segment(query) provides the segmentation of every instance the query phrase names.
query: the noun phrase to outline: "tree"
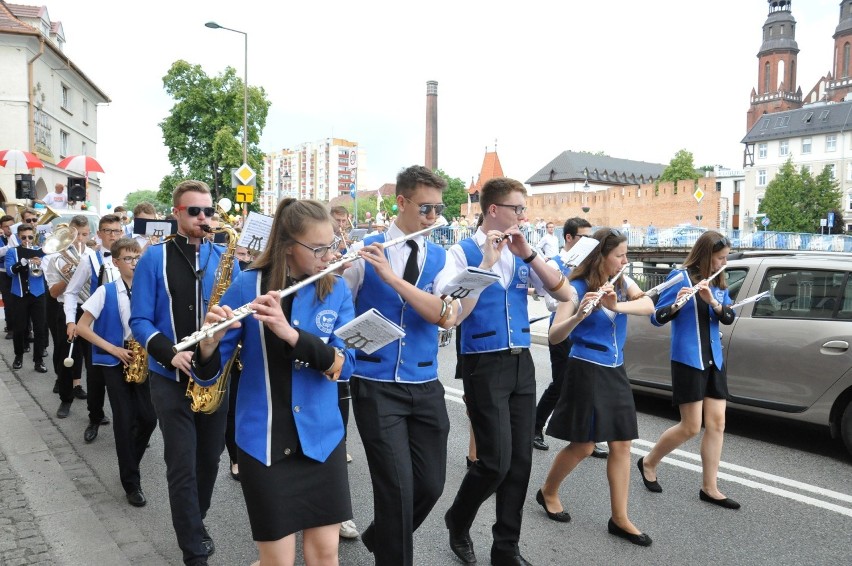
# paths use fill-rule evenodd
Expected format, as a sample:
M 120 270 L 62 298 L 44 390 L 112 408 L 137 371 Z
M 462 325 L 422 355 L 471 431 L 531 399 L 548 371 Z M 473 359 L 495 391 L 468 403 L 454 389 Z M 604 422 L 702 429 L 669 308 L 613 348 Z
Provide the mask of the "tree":
M 160 200 L 158 191 L 148 190 L 140 190 L 129 193 L 126 197 L 123 206 L 128 210 L 132 212 L 139 203 L 147 202 L 153 205 L 159 214 L 166 214 L 171 206 L 171 195 L 167 201 Z
M 170 114 L 160 125 L 170 162 L 174 168 L 173 173 L 163 179 L 160 186 L 160 199 L 167 194 L 171 202 L 171 192 L 179 181 L 188 178 L 204 181 L 211 187 L 214 202 L 225 195 L 235 201 L 234 192 L 231 188 L 231 170 L 239 167 L 243 162 L 242 133 L 244 105 L 244 87 L 234 68 L 228 66 L 223 73 L 215 77 L 206 76 L 200 65 L 191 65 L 185 61 L 177 60 L 163 79 L 165 91 L 176 101 Z M 262 187 L 261 175 L 264 153 L 257 147 L 267 119 L 270 103 L 263 88 L 248 86 L 248 164 L 258 175 L 257 188 Z
M 467 189 L 465 183 L 459 178 L 452 178 L 442 170 L 438 169 L 435 173 L 447 181 L 448 185 L 443 194 L 443 201 L 446 206 L 443 214 L 450 223 L 453 218 L 461 216 L 460 210 L 461 204 L 467 203 Z
M 683 180 L 697 180 L 702 176 L 696 169 L 694 165 L 694 157 L 692 153 L 684 149 L 682 149 L 677 152 L 661 175 L 659 181 L 674 182 L 676 190 L 678 181 Z
M 793 165 L 792 159 L 788 159 L 773 180 L 767 186 L 758 212 L 765 214 L 771 221 L 772 229 L 776 231 L 799 232 L 817 232 L 820 225 L 820 219 L 825 218 L 828 211 L 840 208 L 841 194 L 836 181 L 832 179 L 831 169 L 827 166 L 817 177 L 813 177 L 807 168 L 798 173 Z

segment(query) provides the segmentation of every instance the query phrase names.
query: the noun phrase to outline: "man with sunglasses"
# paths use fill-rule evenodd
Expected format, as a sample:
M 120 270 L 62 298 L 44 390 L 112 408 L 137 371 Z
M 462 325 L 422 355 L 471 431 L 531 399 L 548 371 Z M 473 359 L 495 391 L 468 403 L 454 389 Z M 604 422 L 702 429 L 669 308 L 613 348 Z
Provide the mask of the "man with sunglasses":
M 18 226 L 17 235 L 20 246 L 8 250 L 4 262 L 7 276 L 11 278 L 11 288 L 7 305 L 7 314 L 12 323 L 14 351 L 13 369 L 17 370 L 22 368 L 29 323 L 32 324 L 35 340 L 33 351 L 35 371 L 46 374 L 47 370 L 43 362 L 43 347 L 47 339 L 44 278 L 42 273 L 34 273 L 35 268 L 41 270 L 41 258 L 23 252 L 22 249 L 34 249 L 35 231 L 31 223 L 23 223 Z
M 212 414 L 193 413 L 186 393 L 191 367 L 192 349 L 175 354 L 172 349 L 176 343 L 199 329 L 205 318 L 224 247 L 208 241 L 205 230 L 215 212 L 209 187 L 202 181 L 187 180 L 178 184 L 173 193 L 173 213 L 177 223 L 177 235 L 164 243 L 148 246 L 134 273 L 130 326 L 135 339 L 147 349 L 149 359 L 151 399 L 157 414 L 163 439 L 172 522 L 185 565 L 207 565 L 207 557 L 214 552 L 215 546 L 203 522 L 209 508 L 224 446 L 228 399 L 224 399 L 220 408 Z M 235 261 L 232 271 L 234 277 L 241 271 Z
M 542 295 L 546 291 L 559 301 L 569 300 L 569 287 L 562 273 L 546 265 L 545 260 L 528 243 L 518 225 L 526 220 L 525 187 L 518 181 L 507 178 L 493 178 L 484 184 L 480 197 L 483 222 L 473 237 L 464 239 L 450 248 L 447 271 L 439 278 L 441 283 L 471 266 L 494 271 L 501 278 L 477 296 L 463 299 L 460 327 L 462 376 L 468 412 L 475 439 L 478 459 L 471 465 L 445 518 L 449 533 L 451 550 L 465 563 L 475 563 L 476 557 L 469 531 L 481 505 L 496 491 L 497 497 L 497 517 L 492 532 L 491 563 L 496 566 L 529 564 L 520 554 L 519 541 L 522 514 L 531 470 L 536 388 L 534 364 L 530 352 L 527 291 L 530 284 Z
M 385 234 L 371 235 L 351 247 L 362 256 L 343 275 L 352 291 L 357 315 L 374 308 L 405 329 L 406 336 L 368 355 L 358 349 L 351 385 L 354 414 L 369 464 L 374 496 L 374 520 L 362 534 L 362 540 L 379 566 L 410 566 L 414 563 L 413 533 L 424 521 L 443 492 L 446 473 L 446 457 L 449 426 L 443 387 L 437 376 L 438 327 L 451 328 L 458 310 L 440 297 L 434 280 L 445 267 L 446 251 L 421 235 L 385 249 L 382 243 L 432 226 L 443 211 L 442 197 L 447 182 L 424 166 L 410 166 L 397 175 L 396 194 L 398 216 Z

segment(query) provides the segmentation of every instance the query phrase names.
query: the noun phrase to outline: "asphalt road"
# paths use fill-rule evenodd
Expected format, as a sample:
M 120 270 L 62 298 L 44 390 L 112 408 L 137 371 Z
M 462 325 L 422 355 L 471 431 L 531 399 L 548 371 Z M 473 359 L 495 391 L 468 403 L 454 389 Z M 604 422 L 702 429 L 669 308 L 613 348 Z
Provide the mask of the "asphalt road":
M 637 548 L 605 532 L 610 513 L 604 460 L 587 459 L 562 486 L 562 502 L 574 519 L 566 525 L 549 521 L 532 496 L 545 477 L 555 451 L 565 443 L 549 438 L 550 452 L 535 451 L 529 494 L 525 510 L 521 547 L 523 555 L 535 565 L 588 564 L 852 564 L 852 461 L 840 444 L 829 439 L 826 430 L 789 425 L 770 419 L 729 413 L 720 488 L 744 506 L 740 511 L 724 510 L 699 501 L 700 469 L 698 440 L 691 441 L 659 468 L 659 480 L 666 491 L 656 495 L 644 490 L 635 467 L 631 468 L 630 516 L 634 523 L 654 538 L 651 548 Z M 59 401 L 51 391 L 54 376 L 34 373 L 28 356 L 23 371 L 18 374 L 24 388 L 51 418 L 72 449 L 99 480 L 118 505 L 122 518 L 135 525 L 166 564 L 182 564 L 170 521 L 160 432 L 156 432 L 142 464 L 142 481 L 149 505 L 140 509 L 127 506 L 118 478 L 111 427 L 105 425 L 96 441 L 85 445 L 82 434 L 87 422 L 85 402 L 75 401 L 69 418 L 60 421 L 53 416 Z M 468 435 L 459 382 L 453 380 L 454 354 L 451 347 L 440 350 L 440 370 L 452 427 L 449 441 L 446 489 L 435 510 L 415 535 L 417 565 L 458 564 L 449 549 L 442 516 L 450 504 L 464 474 Z M 218 547 L 210 565 L 245 565 L 256 559 L 239 483 L 230 479 L 225 454 L 207 523 Z M 359 528 L 368 525 L 372 515 L 371 487 L 367 464 L 355 423 L 350 419 L 348 451 L 355 457 L 349 467 L 355 520 Z M 633 442 L 634 462 L 678 416 L 666 401 L 642 397 L 638 398 L 640 440 Z M 494 498 L 484 504 L 471 532 L 481 563 L 487 563 L 494 509 Z M 372 565 L 371 556 L 359 541 L 340 541 L 341 565 Z M 540 394 L 550 378 L 547 348 L 533 345 Z M 0 355 L 11 361 L 11 341 L 0 340 Z

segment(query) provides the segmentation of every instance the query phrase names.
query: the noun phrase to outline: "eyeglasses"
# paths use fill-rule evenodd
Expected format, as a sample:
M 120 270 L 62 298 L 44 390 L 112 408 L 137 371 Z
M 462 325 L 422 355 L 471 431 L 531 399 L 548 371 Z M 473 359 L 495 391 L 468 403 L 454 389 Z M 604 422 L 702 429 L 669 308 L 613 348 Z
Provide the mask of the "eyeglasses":
M 29 240 L 31 241 L 35 239 L 35 236 L 33 235 L 26 235 L 28 236 L 19 235 L 18 238 L 20 240 Z
M 497 206 L 501 207 L 510 208 L 514 210 L 514 212 L 517 216 L 521 216 L 527 209 L 527 207 L 523 205 L 513 205 L 494 203 L 496 207 Z
M 340 247 L 341 238 L 335 237 L 331 244 L 325 246 L 313 247 L 307 245 L 297 240 L 293 240 L 298 244 L 312 251 L 315 258 L 319 259 L 327 255 L 331 251 L 335 251 Z
M 118 235 L 124 232 L 120 229 L 102 229 L 101 231 L 108 235 Z
M 718 240 L 713 244 L 712 251 L 717 252 L 727 247 L 728 248 L 732 247 L 730 241 L 727 237 L 723 237 Z
M 29 218 L 22 221 L 25 223 L 35 223 L 39 220 L 36 218 Z
M 406 200 L 419 207 L 418 212 L 421 215 L 425 216 L 429 214 L 434 210 L 436 215 L 441 215 L 443 211 L 446 207 L 446 205 L 441 203 L 433 204 L 418 204 L 406 197 L 402 197 Z
M 118 258 L 126 264 L 134 264 L 138 263 L 141 257 L 142 256 L 126 256 Z
M 186 210 L 187 214 L 192 217 L 197 217 L 202 211 L 205 217 L 212 217 L 215 213 L 215 209 L 212 207 L 205 207 L 193 206 L 179 205 L 174 208 L 179 211 Z

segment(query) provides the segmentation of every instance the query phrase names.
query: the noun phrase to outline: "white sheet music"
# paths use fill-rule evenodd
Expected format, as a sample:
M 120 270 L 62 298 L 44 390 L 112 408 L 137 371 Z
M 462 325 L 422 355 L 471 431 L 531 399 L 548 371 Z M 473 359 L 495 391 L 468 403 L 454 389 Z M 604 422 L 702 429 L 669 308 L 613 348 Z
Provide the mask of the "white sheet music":
M 569 254 L 565 261 L 566 265 L 577 266 L 600 244 L 600 241 L 594 238 L 586 236 L 583 236 L 578 242 L 571 247 L 568 253 Z
M 678 275 L 652 288 L 645 292 L 645 296 L 653 297 L 659 294 L 666 289 L 683 280 L 684 272 L 681 271 Z
M 371 354 L 381 348 L 405 336 L 405 331 L 375 309 L 370 309 L 335 331 L 334 334 L 343 340 L 348 348 L 358 349 L 367 354 Z
M 478 297 L 481 292 L 493 283 L 499 281 L 499 275 L 491 271 L 487 271 L 474 267 L 468 267 L 467 269 L 458 273 L 446 284 L 441 293 L 455 299 L 472 298 Z
M 766 291 L 760 293 L 744 299 L 730 306 L 733 309 L 735 309 L 750 303 L 759 301 L 761 299 L 769 295 L 770 291 L 766 289 Z
M 52 224 L 48 223 L 49 224 L 37 225 L 36 226 L 36 230 L 38 234 L 42 234 L 52 233 L 54 227 Z
M 154 236 L 163 237 L 173 233 L 173 227 L 171 223 L 167 221 L 160 222 L 156 221 L 149 221 L 145 225 L 145 231 L 144 236 Z
M 273 217 L 260 214 L 254 211 L 250 211 L 243 226 L 240 239 L 236 245 L 244 247 L 256 253 L 264 251 L 267 245 L 271 232 Z

